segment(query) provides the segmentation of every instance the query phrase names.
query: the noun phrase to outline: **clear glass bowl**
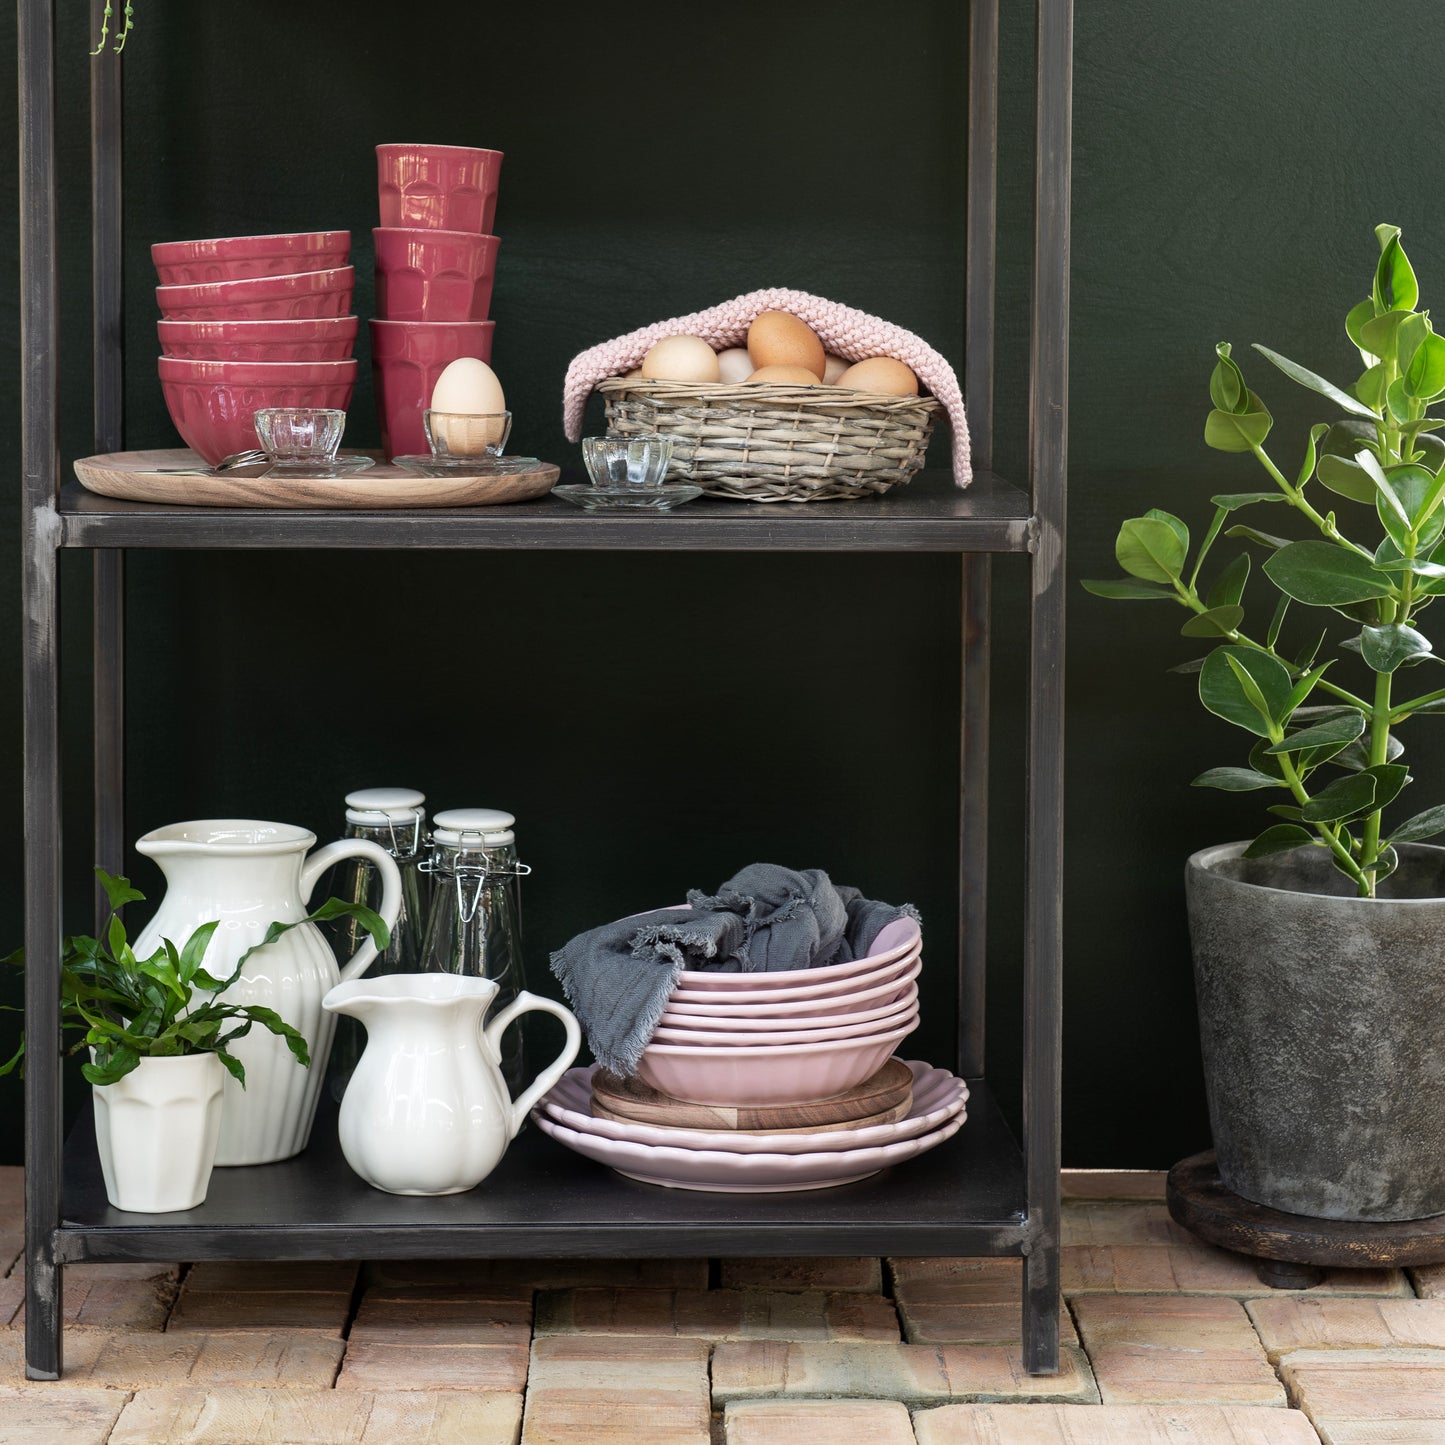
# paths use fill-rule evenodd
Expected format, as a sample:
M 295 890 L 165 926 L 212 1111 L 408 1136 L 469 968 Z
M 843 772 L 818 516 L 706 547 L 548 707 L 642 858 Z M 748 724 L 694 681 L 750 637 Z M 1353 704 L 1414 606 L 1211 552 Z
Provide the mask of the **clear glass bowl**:
M 471 414 L 449 413 L 429 409 L 424 412 L 423 420 L 429 447 L 434 458 L 439 459 L 498 457 L 502 455 L 511 430 L 512 413 L 508 411 L 490 414 Z
M 253 413 L 255 428 L 263 449 L 274 466 L 326 467 L 335 463 L 345 426 L 346 414 L 344 410 L 325 408 L 262 408 Z
M 606 489 L 653 489 L 663 486 L 670 465 L 673 451 L 673 439 L 661 436 L 622 437 L 602 436 L 584 438 L 582 444 L 584 462 L 594 486 Z

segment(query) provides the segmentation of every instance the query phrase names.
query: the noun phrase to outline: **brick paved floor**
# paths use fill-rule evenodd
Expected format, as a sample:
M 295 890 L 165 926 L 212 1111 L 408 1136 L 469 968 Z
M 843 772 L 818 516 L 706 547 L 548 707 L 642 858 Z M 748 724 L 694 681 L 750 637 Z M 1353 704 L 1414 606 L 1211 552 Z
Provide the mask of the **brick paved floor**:
M 1018 1261 L 922 1259 L 403 1262 L 75 1266 L 66 1273 L 66 1378 L 47 1385 L 23 1380 L 23 1281 L 18 1230 L 21 1170 L 0 1168 L 0 1445 L 599 1445 L 1358 1445 L 1376 1442 L 1445 1442 L 1445 1270 L 1335 1272 L 1313 1291 L 1270 1291 L 1246 1261 L 1196 1242 L 1166 1215 L 1162 1174 L 1068 1171 L 1064 1183 L 1062 1363 L 1058 1376 L 1029 1377 L 1020 1361 Z

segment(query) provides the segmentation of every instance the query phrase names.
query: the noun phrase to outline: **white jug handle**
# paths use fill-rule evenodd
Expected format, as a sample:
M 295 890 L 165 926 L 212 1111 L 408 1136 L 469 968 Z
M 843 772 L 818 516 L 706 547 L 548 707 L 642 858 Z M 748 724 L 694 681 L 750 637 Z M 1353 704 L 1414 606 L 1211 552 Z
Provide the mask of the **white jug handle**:
M 530 1109 L 540 1097 L 554 1086 L 574 1060 L 581 1047 L 581 1032 L 575 1016 L 564 1006 L 549 999 L 523 991 L 487 1024 L 482 1033 L 500 1058 L 500 1038 L 507 1025 L 525 1011 L 542 1011 L 552 1014 L 562 1021 L 566 1034 L 563 1048 L 556 1058 L 511 1105 L 509 1138 L 515 1138 Z
M 395 925 L 401 908 L 402 884 L 400 870 L 391 855 L 377 843 L 359 838 L 348 838 L 331 843 L 313 851 L 305 861 L 301 871 L 301 901 L 307 903 L 320 876 L 335 862 L 346 857 L 364 857 L 379 868 L 382 883 L 382 894 L 378 912 L 390 931 Z M 350 981 L 363 975 L 376 958 L 379 952 L 373 939 L 369 938 L 339 970 L 341 982 Z

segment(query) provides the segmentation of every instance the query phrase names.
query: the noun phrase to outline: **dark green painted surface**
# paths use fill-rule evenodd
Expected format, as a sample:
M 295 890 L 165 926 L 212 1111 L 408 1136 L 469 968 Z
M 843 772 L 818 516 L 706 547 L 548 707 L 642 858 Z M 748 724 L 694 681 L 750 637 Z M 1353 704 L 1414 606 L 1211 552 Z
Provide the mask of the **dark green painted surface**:
M 948 1034 L 957 568 L 952 558 L 291 554 L 134 556 L 131 575 L 131 833 L 181 817 L 250 812 L 338 832 L 343 792 L 376 781 L 422 786 L 435 804 L 495 803 L 518 813 L 533 962 L 579 927 L 713 883 L 754 856 L 822 867 L 881 896 L 916 900 L 933 930 L 919 1052 L 942 1059 Z M 796 285 L 891 317 L 961 361 L 965 7 L 947 3 L 682 6 L 639 13 L 570 4 L 516 11 L 458 3 L 208 6 L 141 0 L 127 71 L 129 446 L 171 444 L 154 371 L 151 240 L 314 227 L 351 227 L 359 269 L 355 310 L 370 315 L 375 142 L 418 138 L 504 149 L 495 361 L 517 414 L 516 448 L 575 465 L 560 431 L 560 377 L 571 354 L 612 334 L 765 284 Z M 1244 463 L 1205 452 L 1200 439 L 1213 342 L 1263 340 L 1324 370 L 1348 362 L 1337 320 L 1369 277 L 1375 220 L 1400 222 L 1431 300 L 1444 283 L 1437 111 L 1426 65 L 1445 37 L 1445 18 L 1426 0 L 1360 9 L 1344 0 L 1189 7 L 1085 0 L 1078 9 L 1075 102 L 1071 571 L 1106 576 L 1117 519 L 1158 503 L 1196 518 L 1209 491 L 1255 485 Z M 1252 805 L 1188 791 L 1187 779 L 1233 746 L 1161 669 L 1183 656 L 1169 618 L 1073 593 L 1070 610 L 1065 1162 L 1160 1167 L 1207 1144 L 1183 921 L 1182 860 L 1191 849 L 1248 832 Z M 1025 570 L 999 562 L 992 1075 L 1005 1108 L 1017 1107 L 1018 787 Z M 1029 7 L 1005 6 L 998 470 L 1017 475 L 1021 456 L 1030 196 Z M 62 0 L 64 452 L 89 451 L 85 6 Z M 66 557 L 71 928 L 85 928 L 88 847 L 86 558 Z M 0 914 L 18 939 L 19 769 L 0 770 Z M 0 1159 L 18 1158 L 20 1088 L 0 1082 Z M 347 441 L 376 439 L 365 364 Z M 0 286 L 15 294 L 15 221 L 0 214 Z M 18 760 L 20 707 L 14 691 L 0 702 L 0 747 Z M 6 606 L 19 609 L 15 532 L 0 535 Z M 1379 60 L 1398 31 L 1387 123 L 1377 121 Z M 13 398 L 19 352 L 8 307 L 0 386 Z M 12 504 L 17 491 L 14 430 L 6 428 L 0 477 Z M 1309 417 L 1267 379 L 1281 427 Z M 0 664 L 14 677 L 19 628 L 0 632 Z M 1421 795 L 1439 754 L 1418 750 Z

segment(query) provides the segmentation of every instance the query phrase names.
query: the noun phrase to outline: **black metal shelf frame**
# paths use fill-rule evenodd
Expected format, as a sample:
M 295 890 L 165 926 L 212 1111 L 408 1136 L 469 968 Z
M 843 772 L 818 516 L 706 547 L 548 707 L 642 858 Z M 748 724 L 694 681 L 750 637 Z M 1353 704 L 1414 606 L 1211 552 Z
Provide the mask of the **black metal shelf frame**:
M 555 501 L 473 512 L 356 514 L 194 509 L 111 502 L 62 483 L 58 420 L 59 362 L 55 112 L 55 0 L 17 0 L 20 96 L 25 943 L 30 960 L 58 959 L 61 937 L 58 551 L 69 546 L 93 551 L 95 858 L 115 870 L 124 858 L 124 581 L 126 548 L 397 547 L 946 551 L 960 554 L 962 666 L 958 945 L 958 1070 L 972 1081 L 969 1123 L 954 1139 L 900 1173 L 829 1191 L 753 1197 L 668 1192 L 617 1178 L 531 1131 L 481 1190 L 444 1200 L 401 1200 L 366 1188 L 343 1165 L 324 1116 L 308 1151 L 280 1165 L 218 1171 L 206 1204 L 182 1216 L 132 1216 L 107 1205 L 88 1126 L 63 1141 L 57 973 L 34 962 L 26 974 L 26 1362 L 30 1379 L 61 1376 L 63 1265 L 84 1259 L 337 1258 L 428 1256 L 857 1253 L 1021 1255 L 1024 1361 L 1035 1374 L 1058 1369 L 1065 478 L 1067 442 L 1069 203 L 1073 0 L 1037 0 L 1034 225 L 1027 494 L 992 476 L 999 0 L 970 4 L 965 387 L 978 479 L 964 495 L 928 477 L 879 502 L 797 509 L 700 503 L 671 518 L 580 517 Z M 1023 552 L 1031 566 L 1027 743 L 1022 1141 L 1015 1143 L 983 1078 L 990 644 L 990 553 Z M 121 59 L 105 54 L 92 67 L 92 224 L 94 253 L 95 451 L 118 451 L 122 436 Z

